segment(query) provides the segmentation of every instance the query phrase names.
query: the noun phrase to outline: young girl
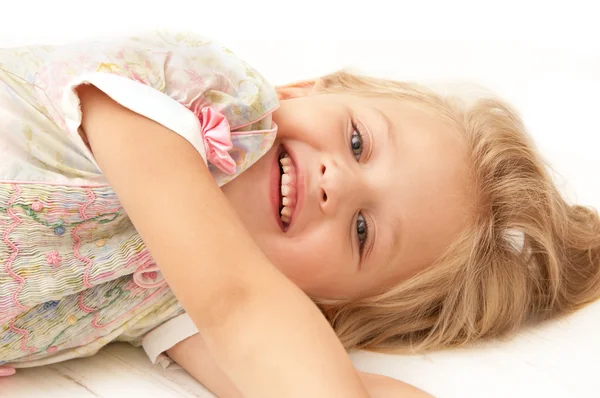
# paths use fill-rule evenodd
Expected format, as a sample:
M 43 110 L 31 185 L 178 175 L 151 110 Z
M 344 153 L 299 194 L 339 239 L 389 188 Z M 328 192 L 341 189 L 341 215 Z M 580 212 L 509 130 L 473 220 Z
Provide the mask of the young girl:
M 417 86 L 339 73 L 316 80 L 274 89 L 254 70 L 214 42 L 190 35 L 159 34 L 113 42 L 10 50 L 0 53 L 0 210 L 2 241 L 0 248 L 0 359 L 4 372 L 92 354 L 113 340 L 141 344 L 153 361 L 177 362 L 219 396 L 306 396 L 349 397 L 420 396 L 424 393 L 382 377 L 356 374 L 342 348 L 419 351 L 461 345 L 477 339 L 501 336 L 528 322 L 552 318 L 585 305 L 600 296 L 600 221 L 593 210 L 567 204 L 559 195 L 516 114 L 498 100 L 488 98 L 466 103 Z

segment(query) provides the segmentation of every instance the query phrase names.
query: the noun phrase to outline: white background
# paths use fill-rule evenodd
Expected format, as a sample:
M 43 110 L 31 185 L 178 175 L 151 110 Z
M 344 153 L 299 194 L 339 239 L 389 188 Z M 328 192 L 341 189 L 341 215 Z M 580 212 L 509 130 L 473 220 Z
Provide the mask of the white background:
M 486 1 L 399 1 L 363 0 L 353 4 L 349 1 L 322 1 L 182 0 L 141 1 L 105 0 L 94 2 L 63 0 L 12 0 L 0 8 L 0 47 L 25 44 L 60 43 L 92 37 L 116 35 L 161 27 L 192 30 L 223 42 L 276 84 L 320 75 L 348 66 L 378 76 L 400 79 L 433 80 L 460 79 L 482 84 L 502 95 L 518 108 L 546 157 L 562 177 L 559 183 L 573 200 L 587 204 L 600 205 L 600 185 L 595 174 L 600 164 L 595 158 L 600 140 L 600 98 L 600 12 L 596 1 L 522 1 L 508 0 Z
M 489 87 L 517 107 L 545 157 L 559 174 L 557 182 L 572 201 L 600 207 L 600 152 L 600 18 L 593 1 L 585 2 L 437 1 L 389 2 L 366 0 L 357 3 L 325 1 L 214 1 L 212 5 L 204 1 L 163 0 L 159 3 L 105 0 L 95 2 L 55 1 L 16 1 L 0 6 L 0 47 L 28 44 L 53 44 L 92 37 L 123 34 L 158 27 L 189 29 L 222 41 L 276 84 L 313 77 L 347 67 L 383 77 L 429 81 L 466 80 Z M 505 393 L 533 396 L 542 391 L 548 396 L 600 396 L 596 379 L 591 371 L 598 368 L 598 358 L 584 353 L 600 353 L 599 331 L 600 307 L 580 314 L 578 320 L 522 337 L 518 344 L 465 355 L 436 356 L 437 367 L 403 361 L 411 370 L 398 370 L 399 362 L 363 358 L 362 366 L 407 379 L 442 396 L 492 396 L 490 389 L 505 388 Z M 532 363 L 533 374 L 522 369 L 523 361 Z M 451 388 L 450 376 L 464 388 Z M 528 359 L 519 358 L 518 352 L 528 352 Z M 558 382 L 564 389 L 553 387 Z

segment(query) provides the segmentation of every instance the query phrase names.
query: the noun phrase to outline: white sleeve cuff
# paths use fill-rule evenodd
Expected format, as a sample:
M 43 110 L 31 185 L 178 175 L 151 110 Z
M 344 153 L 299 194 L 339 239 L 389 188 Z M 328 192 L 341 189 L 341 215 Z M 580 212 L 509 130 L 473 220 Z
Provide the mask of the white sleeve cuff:
M 178 134 L 192 144 L 206 162 L 206 157 L 204 145 L 202 138 L 200 122 L 195 114 L 183 105 L 160 91 L 141 83 L 114 74 L 98 72 L 93 72 L 78 77 L 69 83 L 69 89 L 65 90 L 62 106 L 68 131 L 91 161 L 98 167 L 92 154 L 81 138 L 79 130 L 82 118 L 79 99 L 75 90 L 79 86 L 83 84 L 92 84 L 122 106 L 132 111 L 156 122 Z
M 142 346 L 149 358 L 153 364 L 159 364 L 165 369 L 173 369 L 178 368 L 170 358 L 164 353 L 169 349 L 188 338 L 198 333 L 196 326 L 187 314 L 182 314 L 166 322 L 149 333 L 142 339 Z

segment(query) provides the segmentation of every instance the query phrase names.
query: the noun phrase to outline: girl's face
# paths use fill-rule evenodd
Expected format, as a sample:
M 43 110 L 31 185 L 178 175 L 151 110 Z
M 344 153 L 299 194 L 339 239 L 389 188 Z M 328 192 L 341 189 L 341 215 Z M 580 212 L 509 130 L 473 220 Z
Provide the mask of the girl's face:
M 322 94 L 284 99 L 273 117 L 279 127 L 277 140 L 271 150 L 253 166 L 222 188 L 256 242 L 273 264 L 310 296 L 322 298 L 350 298 L 379 293 L 428 266 L 438 258 L 464 227 L 467 219 L 469 183 L 466 150 L 456 133 L 430 113 L 390 99 L 360 97 L 347 94 Z M 284 177 L 281 172 L 281 162 L 285 168 Z

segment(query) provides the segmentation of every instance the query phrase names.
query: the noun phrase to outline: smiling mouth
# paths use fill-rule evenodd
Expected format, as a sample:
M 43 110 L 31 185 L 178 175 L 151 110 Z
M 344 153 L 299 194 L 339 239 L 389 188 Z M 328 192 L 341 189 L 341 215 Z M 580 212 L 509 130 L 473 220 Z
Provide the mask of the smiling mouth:
M 283 148 L 279 156 L 280 182 L 280 205 L 279 210 L 284 232 L 287 230 L 292 222 L 292 218 L 297 204 L 297 179 L 296 166 L 292 159 L 286 151 Z

